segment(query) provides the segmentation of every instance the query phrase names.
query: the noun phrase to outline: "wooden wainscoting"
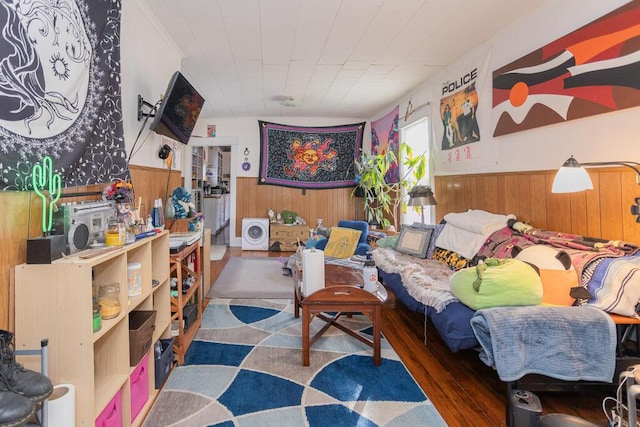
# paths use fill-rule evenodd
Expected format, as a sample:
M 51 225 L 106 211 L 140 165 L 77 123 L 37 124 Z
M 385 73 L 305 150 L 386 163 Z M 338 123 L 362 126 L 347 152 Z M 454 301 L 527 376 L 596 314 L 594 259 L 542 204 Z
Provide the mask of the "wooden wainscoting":
M 360 199 L 351 197 L 352 188 L 347 188 L 320 190 L 305 190 L 269 185 L 258 185 L 258 178 L 239 177 L 237 181 L 236 192 L 236 236 L 241 236 L 242 230 L 242 218 L 267 218 L 267 210 L 270 208 L 277 212 L 288 210 L 295 212 L 304 218 L 311 227 L 315 227 L 317 218 L 323 218 L 323 225 L 328 226 L 336 225 L 340 219 L 362 219 L 364 215 Z
M 640 186 L 636 182 L 635 172 L 627 168 L 592 168 L 588 170 L 594 186 L 593 190 L 568 194 L 551 194 L 551 187 L 556 171 L 542 171 L 444 176 L 435 177 L 434 190 L 437 201 L 436 216 L 439 222 L 447 212 L 460 212 L 470 209 L 480 209 L 495 213 L 515 214 L 518 219 L 529 223 L 535 227 L 555 231 L 569 232 L 582 235 L 610 239 L 619 239 L 640 244 L 640 225 L 630 211 L 635 198 L 640 196 Z
M 153 200 L 160 198 L 165 204 L 168 194 L 172 193 L 175 188 L 183 185 L 183 181 L 181 176 L 181 172 L 176 170 L 169 171 L 169 169 L 156 168 L 134 165 L 130 165 L 131 181 L 133 185 L 136 199 L 142 198 L 141 217 L 145 219 L 153 207 Z
M 0 192 L 0 204 L 3 208 L 0 218 L 0 329 L 10 329 L 13 323 L 13 300 L 10 292 L 11 272 L 13 266 L 26 262 L 26 244 L 28 238 L 41 236 L 42 199 L 33 192 Z M 131 165 L 130 169 L 136 197 L 142 197 L 144 203 L 150 205 L 154 199 L 160 198 L 164 199 L 169 171 L 165 169 L 153 168 Z M 101 191 L 107 183 L 97 185 L 68 188 L 62 189 L 65 195 L 78 193 Z M 179 171 L 171 171 L 169 185 L 169 191 L 183 184 Z M 65 197 L 61 202 L 95 200 L 101 196 L 91 196 Z M 41 285 L 46 286 L 46 282 Z

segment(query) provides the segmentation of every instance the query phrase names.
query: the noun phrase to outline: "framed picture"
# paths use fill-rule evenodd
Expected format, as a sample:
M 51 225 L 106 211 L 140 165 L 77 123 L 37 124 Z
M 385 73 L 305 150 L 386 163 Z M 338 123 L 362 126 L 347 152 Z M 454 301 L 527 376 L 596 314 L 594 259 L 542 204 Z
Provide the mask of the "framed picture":
M 403 227 L 396 244 L 395 250 L 402 253 L 412 255 L 418 257 L 425 258 L 426 256 L 433 229 L 421 229 L 410 227 Z
M 207 136 L 210 137 L 215 137 L 216 135 L 216 125 L 208 125 L 207 128 Z

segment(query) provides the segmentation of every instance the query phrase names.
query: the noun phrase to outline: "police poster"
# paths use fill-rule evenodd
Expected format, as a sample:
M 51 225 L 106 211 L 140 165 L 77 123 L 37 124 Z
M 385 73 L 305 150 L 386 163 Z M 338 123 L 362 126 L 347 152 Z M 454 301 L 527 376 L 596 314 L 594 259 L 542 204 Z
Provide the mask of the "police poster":
M 485 152 L 488 147 L 486 143 L 481 143 L 483 124 L 483 116 L 488 117 L 489 110 L 482 95 L 490 85 L 488 69 L 488 55 L 484 53 L 473 58 L 467 58 L 444 72 L 437 81 L 441 82 L 439 86 L 434 83 L 435 98 L 440 100 L 438 104 L 433 106 L 433 126 L 435 135 L 433 145 L 437 160 L 435 166 L 437 171 L 444 171 L 453 172 L 470 169 L 496 157 Z M 486 96 L 485 101 L 490 101 L 490 97 Z

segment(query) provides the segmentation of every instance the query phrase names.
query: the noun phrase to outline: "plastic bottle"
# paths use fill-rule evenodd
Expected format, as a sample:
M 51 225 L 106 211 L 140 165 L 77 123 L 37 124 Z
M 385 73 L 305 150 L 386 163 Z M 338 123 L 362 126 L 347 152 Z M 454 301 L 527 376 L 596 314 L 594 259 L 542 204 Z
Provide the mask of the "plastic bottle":
M 152 223 L 154 228 L 162 228 L 162 220 L 160 208 L 158 201 L 160 199 L 156 199 L 154 202 L 154 206 L 151 213 L 152 217 Z
M 163 229 L 164 229 L 165 221 L 164 209 L 162 199 L 157 199 L 159 211 L 161 225 L 160 228 Z
M 373 260 L 366 260 L 364 264 L 363 273 L 364 285 L 364 289 L 370 292 L 376 292 L 378 288 L 378 273 L 377 269 Z

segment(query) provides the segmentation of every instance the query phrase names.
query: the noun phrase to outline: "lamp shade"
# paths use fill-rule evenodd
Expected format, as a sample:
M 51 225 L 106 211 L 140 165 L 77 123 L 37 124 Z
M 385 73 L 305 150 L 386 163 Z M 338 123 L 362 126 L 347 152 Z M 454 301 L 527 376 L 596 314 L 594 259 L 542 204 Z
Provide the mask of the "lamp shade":
M 587 172 L 572 155 L 557 172 L 552 185 L 551 193 L 567 193 L 583 191 L 589 189 L 593 189 L 593 185 Z
M 409 200 L 407 203 L 408 206 L 425 206 L 438 205 L 430 186 L 418 185 L 412 188 L 409 192 Z

